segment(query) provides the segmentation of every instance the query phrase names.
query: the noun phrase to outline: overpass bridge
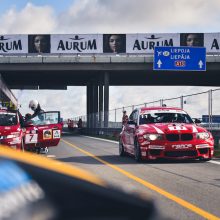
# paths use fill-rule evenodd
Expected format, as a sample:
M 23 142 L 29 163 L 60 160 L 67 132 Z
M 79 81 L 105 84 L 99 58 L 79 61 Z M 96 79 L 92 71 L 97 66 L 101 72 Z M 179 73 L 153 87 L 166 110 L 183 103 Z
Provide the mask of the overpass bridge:
M 121 86 L 125 85 L 129 86 L 160 85 L 184 85 L 207 86 L 219 86 L 220 82 L 219 69 L 220 71 L 219 45 L 220 33 L 135 33 L 131 34 L 42 34 L 32 35 L 28 34 L 22 35 L 6 35 L 0 36 L 0 72 L 10 89 L 65 89 L 69 86 L 87 86 L 87 114 L 109 110 L 109 86 Z M 198 71 L 153 71 L 153 55 L 155 46 L 167 46 L 172 47 L 187 46 L 206 47 L 206 62 L 207 70 L 202 72 Z M 187 45 L 187 38 L 193 39 L 197 44 Z M 104 115 L 104 123 L 107 127 L 108 115 Z M 93 125 L 94 120 L 88 123 L 89 128 Z M 110 45 L 110 39 L 115 41 L 114 45 Z
M 6 83 L 10 89 L 65 89 L 69 86 L 87 86 L 87 115 L 98 112 L 108 112 L 109 108 L 109 86 L 133 86 L 156 85 L 183 85 L 206 86 L 220 86 L 220 56 L 208 54 L 206 57 L 207 63 L 207 71 L 202 72 L 192 71 L 168 71 L 153 71 L 153 55 L 127 54 L 116 54 L 112 55 L 94 54 L 79 54 L 63 55 L 59 54 L 17 55 L 4 55 L 0 56 L 0 72 Z M 104 114 L 104 127 L 108 127 L 108 115 Z M 88 119 L 88 127 L 92 127 L 94 123 L 95 119 Z

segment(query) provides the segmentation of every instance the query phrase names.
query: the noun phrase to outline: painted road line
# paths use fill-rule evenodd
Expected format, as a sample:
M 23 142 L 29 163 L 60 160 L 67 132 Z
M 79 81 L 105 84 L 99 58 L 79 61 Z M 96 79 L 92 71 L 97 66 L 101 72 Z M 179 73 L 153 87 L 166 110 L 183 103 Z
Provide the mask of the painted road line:
M 89 136 L 84 136 L 83 134 L 83 137 L 85 137 L 97 140 L 108 142 L 118 144 L 120 143 L 118 141 L 114 141 L 100 138 L 93 137 Z
M 55 158 L 57 156 L 53 155 L 47 155 L 48 158 Z
M 184 207 L 201 216 L 205 218 L 205 219 L 220 220 L 220 217 L 218 217 L 196 206 L 185 200 L 166 191 L 161 188 L 136 176 L 129 172 L 124 170 L 119 167 L 108 162 L 89 152 L 84 150 L 69 142 L 62 139 L 63 142 L 72 147 L 87 155 L 100 162 L 108 166 L 131 179 L 137 182 L 154 191 L 175 202 Z
M 220 162 L 212 160 L 211 161 L 207 161 L 207 162 L 220 165 Z

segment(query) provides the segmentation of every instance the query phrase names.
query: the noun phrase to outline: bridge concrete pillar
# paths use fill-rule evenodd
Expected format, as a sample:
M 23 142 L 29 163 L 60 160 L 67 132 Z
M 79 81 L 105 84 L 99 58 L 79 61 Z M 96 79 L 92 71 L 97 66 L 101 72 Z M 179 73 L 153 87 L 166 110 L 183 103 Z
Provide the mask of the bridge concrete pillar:
M 102 127 L 103 115 L 103 86 L 101 82 L 100 81 L 99 88 L 99 106 L 98 104 L 99 108 L 99 127 L 101 128 Z
M 91 102 L 92 98 L 92 90 L 91 92 L 92 88 L 91 83 L 88 83 L 87 86 L 87 128 L 91 128 L 91 121 L 92 105 L 92 100 Z
M 92 127 L 95 128 L 97 127 L 98 121 L 98 86 L 96 82 L 93 82 L 92 87 Z
M 105 72 L 104 77 L 104 127 L 108 127 L 109 115 L 109 73 Z

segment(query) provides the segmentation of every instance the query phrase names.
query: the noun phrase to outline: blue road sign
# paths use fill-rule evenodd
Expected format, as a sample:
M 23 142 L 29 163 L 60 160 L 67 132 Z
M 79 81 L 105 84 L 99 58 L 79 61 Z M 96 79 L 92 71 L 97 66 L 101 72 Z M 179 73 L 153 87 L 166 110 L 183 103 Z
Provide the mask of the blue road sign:
M 165 70 L 184 71 L 206 71 L 206 48 L 202 47 L 155 47 L 154 52 L 154 70 Z

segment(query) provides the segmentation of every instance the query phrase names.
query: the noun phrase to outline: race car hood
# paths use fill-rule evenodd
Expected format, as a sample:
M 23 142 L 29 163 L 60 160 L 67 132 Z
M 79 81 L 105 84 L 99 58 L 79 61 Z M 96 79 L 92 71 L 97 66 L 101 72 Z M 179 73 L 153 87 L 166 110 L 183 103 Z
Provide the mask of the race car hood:
M 175 123 L 174 123 L 157 123 L 153 124 L 148 124 L 140 125 L 139 128 L 139 132 L 142 133 L 157 133 L 161 134 L 178 133 L 193 133 L 202 132 L 206 132 L 206 129 L 196 125 L 196 124 Z
M 13 132 L 19 132 L 21 129 L 19 125 L 14 125 L 12 126 L 0 126 L 0 136 L 3 136 L 9 134 Z

